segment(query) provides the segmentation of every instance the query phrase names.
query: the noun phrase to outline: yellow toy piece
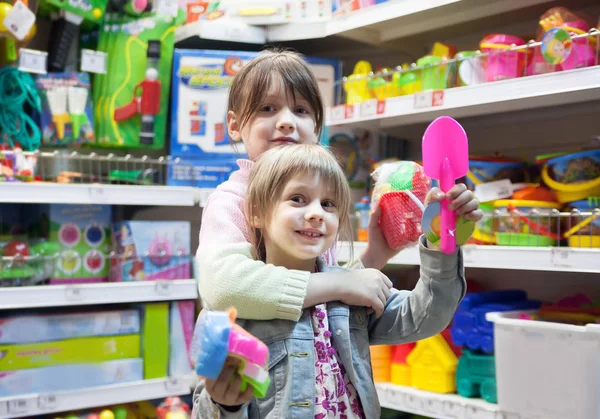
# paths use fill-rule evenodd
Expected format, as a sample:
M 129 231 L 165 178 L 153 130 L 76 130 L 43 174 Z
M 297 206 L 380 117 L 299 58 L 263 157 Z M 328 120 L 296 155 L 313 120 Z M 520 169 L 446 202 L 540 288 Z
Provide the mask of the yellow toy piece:
M 115 419 L 115 417 L 112 411 L 110 410 L 104 410 L 100 413 L 99 418 L 100 419 Z
M 440 334 L 417 342 L 416 346 L 413 350 L 407 357 L 407 363 L 411 369 L 411 376 L 412 386 L 419 389 L 439 393 L 454 393 L 456 390 L 456 368 L 458 363 L 458 359 L 442 335 Z
M 391 382 L 396 385 L 407 386 L 412 386 L 411 375 L 411 368 L 409 365 L 400 363 L 392 363 L 391 366 L 391 375 L 390 373 Z
M 346 104 L 350 105 L 359 104 L 371 98 L 368 87 L 369 75 L 373 71 L 370 63 L 366 61 L 359 61 L 354 68 L 354 72 L 349 76 L 344 84 L 344 89 L 346 92 Z

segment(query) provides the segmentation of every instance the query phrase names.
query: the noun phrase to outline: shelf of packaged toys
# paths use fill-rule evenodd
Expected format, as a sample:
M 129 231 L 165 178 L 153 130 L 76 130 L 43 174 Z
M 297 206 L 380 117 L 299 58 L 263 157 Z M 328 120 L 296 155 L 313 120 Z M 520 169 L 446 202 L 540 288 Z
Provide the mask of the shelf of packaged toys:
M 77 152 L 25 152 L 18 149 L 10 151 L 5 150 L 0 153 L 0 165 L 3 171 L 0 177 L 0 194 L 3 203 L 48 203 L 170 206 L 192 206 L 204 203 L 213 189 L 197 188 L 198 180 L 192 166 L 178 158 L 166 157 L 157 158 L 126 156 L 87 154 L 81 154 Z M 175 174 L 180 180 L 177 186 L 171 186 L 171 179 Z
M 424 391 L 409 387 L 395 385 L 390 383 L 377 383 L 376 387 L 381 406 L 390 409 L 440 419 L 518 419 L 518 417 L 502 412 L 496 404 L 489 403 L 481 399 L 472 399 L 453 394 L 442 394 Z
M 147 380 L 122 384 L 85 388 L 79 390 L 40 394 L 33 394 L 15 397 L 0 398 L 0 418 L 12 418 L 27 417 L 108 405 L 114 405 L 138 401 L 164 398 L 168 397 L 185 395 L 190 393 L 190 377 L 168 377 L 170 378 Z
M 198 295 L 196 279 L 186 279 L 184 280 L 169 280 L 81 284 L 28 286 L 20 287 L 6 287 L 0 288 L 0 310 L 47 307 L 79 306 L 105 304 L 130 303 L 158 301 L 193 300 L 197 299 Z
M 600 248 L 543 247 L 534 247 L 479 245 L 466 245 L 462 247 L 464 267 L 477 268 L 518 270 L 543 271 L 578 272 L 587 273 L 600 273 Z M 419 251 L 417 247 L 410 247 L 402 251 L 389 261 L 389 265 L 411 265 L 416 266 L 420 265 Z M 338 260 L 346 262 L 349 257 L 349 247 L 343 242 L 338 253 Z M 354 255 L 360 255 L 366 248 L 366 242 L 354 242 Z
M 600 65 L 568 71 L 547 73 L 533 76 L 514 78 L 459 87 L 435 90 L 431 89 L 408 95 L 392 97 L 384 100 L 371 99 L 355 105 L 340 105 L 327 109 L 326 122 L 328 126 L 337 126 L 366 124 L 370 126 L 376 124 L 383 128 L 428 122 L 442 115 L 458 118 L 495 114 L 592 101 L 600 100 Z
M 271 42 L 279 42 L 310 39 L 317 39 L 336 35 L 376 45 L 399 38 L 426 32 L 430 30 L 456 25 L 529 7 L 550 2 L 549 0 L 506 0 L 493 2 L 476 0 L 404 0 L 400 1 L 392 1 L 352 12 L 346 15 L 337 16 L 326 22 L 304 23 L 292 23 L 280 25 L 272 25 L 267 28 L 267 40 Z

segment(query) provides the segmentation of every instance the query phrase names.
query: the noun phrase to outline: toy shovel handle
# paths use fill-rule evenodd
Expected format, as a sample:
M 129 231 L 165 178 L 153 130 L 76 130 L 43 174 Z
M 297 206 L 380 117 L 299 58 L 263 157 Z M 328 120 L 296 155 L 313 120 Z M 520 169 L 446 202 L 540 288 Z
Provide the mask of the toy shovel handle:
M 456 220 L 455 213 L 449 209 L 450 200 L 444 199 L 441 203 L 441 239 L 440 250 L 446 254 L 452 254 L 456 248 L 456 240 L 455 236 L 456 226 Z M 440 171 L 440 187 L 442 192 L 446 193 L 453 187 L 455 180 L 451 166 L 448 158 L 447 157 L 442 160 Z

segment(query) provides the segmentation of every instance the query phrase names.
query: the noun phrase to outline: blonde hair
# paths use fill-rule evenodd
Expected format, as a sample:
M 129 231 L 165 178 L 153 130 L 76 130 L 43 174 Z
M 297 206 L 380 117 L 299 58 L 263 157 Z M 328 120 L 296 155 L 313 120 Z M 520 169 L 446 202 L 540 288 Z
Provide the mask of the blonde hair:
M 234 111 L 242 128 L 260 108 L 266 93 L 276 78 L 273 76 L 278 76 L 287 94 L 291 94 L 294 102 L 298 95 L 307 101 L 314 113 L 315 119 L 315 135 L 320 136 L 324 118 L 323 104 L 317 81 L 312 71 L 300 54 L 292 51 L 279 49 L 270 49 L 262 52 L 255 58 L 247 64 L 243 66 L 233 80 L 229 91 L 228 106 L 228 111 Z
M 318 176 L 333 192 L 333 198 L 339 218 L 339 226 L 336 242 L 340 239 L 352 242 L 352 229 L 350 220 L 351 200 L 350 189 L 343 170 L 333 154 L 323 146 L 314 144 L 305 144 L 301 145 L 283 145 L 267 151 L 261 155 L 255 164 L 250 174 L 245 203 L 245 211 L 247 222 L 252 232 L 253 255 L 258 260 L 266 261 L 266 255 L 262 231 L 254 226 L 255 215 L 267 220 L 271 217 L 274 207 L 281 197 L 287 183 L 296 177 L 308 174 Z

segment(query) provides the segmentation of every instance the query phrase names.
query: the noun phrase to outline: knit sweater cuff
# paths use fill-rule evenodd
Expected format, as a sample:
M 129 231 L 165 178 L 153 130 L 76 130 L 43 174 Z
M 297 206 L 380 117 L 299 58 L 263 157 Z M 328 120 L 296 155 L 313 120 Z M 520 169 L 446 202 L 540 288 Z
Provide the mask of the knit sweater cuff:
M 311 272 L 295 270 L 289 270 L 289 276 L 288 281 L 285 285 L 284 283 L 283 294 L 277 308 L 277 317 L 281 319 L 296 321 L 300 320 L 307 291 L 307 287 L 310 275 Z

